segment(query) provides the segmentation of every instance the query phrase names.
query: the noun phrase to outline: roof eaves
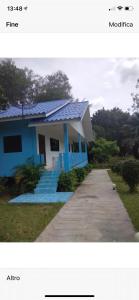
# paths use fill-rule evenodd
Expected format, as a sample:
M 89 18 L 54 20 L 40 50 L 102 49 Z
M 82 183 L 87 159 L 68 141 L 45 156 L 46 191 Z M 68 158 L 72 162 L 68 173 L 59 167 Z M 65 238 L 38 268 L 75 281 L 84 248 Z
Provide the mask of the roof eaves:
M 78 121 L 82 118 L 79 117 L 77 118 L 73 118 L 72 120 L 72 118 L 60 120 L 51 121 L 41 122 L 37 122 L 39 123 L 35 122 L 36 123 L 33 122 L 27 126 L 30 126 L 28 127 L 39 126 L 43 126 L 48 125 L 61 123 L 62 124 L 66 122 L 77 121 Z
M 87 110 L 89 106 L 89 102 L 87 101 L 86 100 L 86 105 L 84 111 L 82 115 L 81 120 L 82 121 Z
M 23 120 L 27 119 L 34 118 L 42 117 L 45 117 L 45 113 L 41 113 L 39 114 L 33 114 L 21 116 L 22 115 L 8 117 L 4 117 L 0 119 L 0 122 L 13 121 L 25 119 Z

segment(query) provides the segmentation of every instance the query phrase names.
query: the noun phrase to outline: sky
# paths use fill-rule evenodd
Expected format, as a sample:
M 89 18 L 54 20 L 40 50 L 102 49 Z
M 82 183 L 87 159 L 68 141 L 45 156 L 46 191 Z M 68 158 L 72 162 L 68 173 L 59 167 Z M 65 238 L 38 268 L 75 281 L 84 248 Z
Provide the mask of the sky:
M 103 108 L 107 109 L 111 109 L 114 107 L 118 107 L 125 111 L 131 108 L 132 104 L 132 100 L 131 93 L 136 92 L 135 88 L 137 80 L 139 77 L 139 58 L 81 58 L 62 58 L 18 58 L 14 60 L 18 67 L 26 67 L 33 70 L 36 73 L 42 76 L 47 76 L 45 75 L 51 74 L 59 70 L 61 70 L 66 73 L 72 86 L 72 93 L 75 99 L 83 100 L 85 99 L 89 101 L 91 114 L 95 113 L 99 109 Z

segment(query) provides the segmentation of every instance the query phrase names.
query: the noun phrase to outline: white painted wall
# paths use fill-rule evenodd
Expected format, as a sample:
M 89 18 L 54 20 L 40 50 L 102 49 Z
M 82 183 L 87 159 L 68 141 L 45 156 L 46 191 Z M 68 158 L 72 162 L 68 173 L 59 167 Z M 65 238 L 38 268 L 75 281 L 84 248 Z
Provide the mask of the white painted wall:
M 58 123 L 54 125 L 43 125 L 36 127 L 37 143 L 37 153 L 39 154 L 38 134 L 41 134 L 45 136 L 46 154 L 46 167 L 52 169 L 54 166 L 55 159 L 59 156 L 59 153 L 63 153 L 64 151 L 64 133 L 63 124 L 58 124 Z M 84 139 L 84 131 L 82 125 L 82 123 L 78 121 L 76 121 L 68 123 L 69 127 L 69 143 L 71 144 L 78 141 L 78 134 L 79 132 Z M 50 138 L 54 138 L 59 140 L 59 143 L 60 147 L 59 151 L 51 151 L 50 146 Z M 71 148 L 70 146 L 70 150 L 71 152 Z
M 40 134 L 45 135 L 45 139 L 46 153 L 46 166 L 47 168 L 51 168 L 54 166 L 54 162 L 57 157 L 59 156 L 59 153 L 63 153 L 64 151 L 64 144 L 63 131 L 63 127 L 60 125 L 55 125 L 51 126 L 44 126 L 36 128 L 36 133 L 38 138 L 38 134 Z M 51 151 L 50 146 L 50 138 L 54 138 L 59 140 L 60 151 Z M 37 141 L 37 151 L 39 155 L 39 146 Z
M 55 135 L 53 135 L 48 131 L 45 138 L 46 144 L 46 157 L 47 167 L 50 168 L 54 167 L 55 160 L 59 155 L 59 153 L 63 153 L 64 151 L 64 142 Z M 59 152 L 57 151 L 51 151 L 50 146 L 50 138 L 54 138 L 59 140 L 60 151 Z
M 80 133 L 80 135 L 84 138 L 85 137 L 84 130 L 82 125 L 82 121 L 71 121 L 70 124 L 75 130 L 76 132 Z

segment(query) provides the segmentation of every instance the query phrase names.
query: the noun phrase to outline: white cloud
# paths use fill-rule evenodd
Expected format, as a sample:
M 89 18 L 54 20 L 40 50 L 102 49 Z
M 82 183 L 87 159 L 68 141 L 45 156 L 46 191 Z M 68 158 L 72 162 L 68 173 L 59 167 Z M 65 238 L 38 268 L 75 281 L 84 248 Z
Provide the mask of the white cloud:
M 107 81 L 105 81 L 104 84 L 104 88 L 109 89 L 113 88 L 112 87 L 112 86 L 111 82 Z
M 121 84 L 123 83 L 136 81 L 137 78 L 139 78 L 139 59 L 137 58 L 127 58 L 123 59 L 125 58 L 121 59 L 117 59 L 112 62 L 113 66 L 112 70 L 108 73 L 109 76 L 114 77 L 115 77 L 117 74 L 120 80 Z
M 90 111 L 91 115 L 98 110 L 103 108 L 105 104 L 105 99 L 101 96 L 98 97 L 91 100 L 89 100 L 90 106 Z
M 139 58 L 85 58 L 81 59 L 73 58 L 39 58 L 25 59 L 20 59 L 14 59 L 16 63 L 20 68 L 25 66 L 32 69 L 37 73 L 43 76 L 50 74 L 59 70 L 63 70 L 67 75 L 72 86 L 72 93 L 74 97 L 80 99 L 90 99 L 91 109 L 91 114 L 98 109 L 105 107 L 106 109 L 110 109 L 116 106 L 126 111 L 132 104 L 131 92 L 134 92 L 135 87 L 137 78 L 139 78 Z

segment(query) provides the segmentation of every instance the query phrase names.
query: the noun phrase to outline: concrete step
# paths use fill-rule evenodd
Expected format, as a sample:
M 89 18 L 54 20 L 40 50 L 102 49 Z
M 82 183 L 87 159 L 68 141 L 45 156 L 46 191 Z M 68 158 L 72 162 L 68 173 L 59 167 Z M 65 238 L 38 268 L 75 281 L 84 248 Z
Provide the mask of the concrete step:
M 54 183 L 50 182 L 40 183 L 40 182 L 36 185 L 36 189 L 37 187 L 40 188 L 45 188 L 47 187 L 51 188 L 52 186 L 52 188 L 57 186 L 57 182 Z
M 57 179 L 59 177 L 58 174 L 53 174 L 50 176 L 51 175 L 47 175 L 41 176 L 40 180 L 45 179 L 47 179 L 52 178 L 50 179 L 56 178 Z
M 40 190 L 38 191 L 43 191 L 52 190 L 56 191 L 57 187 L 58 186 L 50 187 L 46 187 L 48 186 L 44 187 L 37 187 L 33 190 L 35 191 Z
M 39 180 L 38 184 L 46 184 L 49 183 L 47 184 L 51 183 L 54 184 L 58 182 L 58 179 L 47 179 L 43 180 Z
M 36 193 L 35 191 L 35 195 L 39 195 L 43 194 L 44 195 L 51 194 L 55 194 L 56 192 L 57 191 L 53 191 L 41 192 L 37 191 Z
M 56 175 L 59 173 L 56 171 L 52 171 L 50 172 L 46 172 L 42 174 L 42 176 L 46 176 L 49 175 L 47 176 Z
M 56 193 L 57 189 L 58 180 L 59 176 L 58 172 L 52 171 L 44 171 L 42 175 L 36 186 L 35 190 L 34 188 L 34 193 L 37 194 L 54 193 Z
M 38 181 L 41 182 L 49 182 L 52 181 L 50 182 L 58 181 L 58 177 L 49 177 L 47 178 L 42 178 Z
M 50 188 L 52 189 L 47 188 L 43 189 L 45 188 L 36 188 L 34 191 L 35 194 L 42 194 L 53 193 L 57 192 L 56 191 L 55 187 L 54 189 Z
M 39 179 L 41 180 L 45 180 L 52 179 L 50 180 L 54 179 L 58 179 L 59 176 L 57 175 L 58 176 L 54 175 L 52 176 L 44 176 Z
M 38 182 L 38 185 L 44 186 L 48 185 L 51 186 L 49 185 L 53 186 L 57 184 L 59 182 L 57 181 L 53 181 L 49 180 L 51 181 Z
M 39 194 L 24 194 L 16 197 L 9 201 L 10 204 L 14 203 L 18 204 L 19 203 L 31 203 L 35 204 L 50 203 L 63 202 L 67 202 L 73 194 L 74 193 L 67 193 L 57 192 L 57 193 Z

